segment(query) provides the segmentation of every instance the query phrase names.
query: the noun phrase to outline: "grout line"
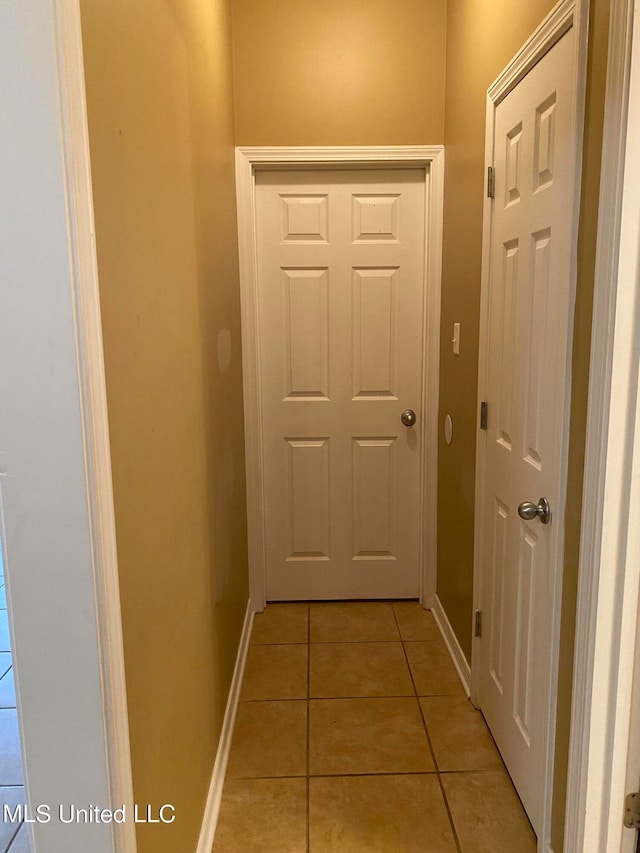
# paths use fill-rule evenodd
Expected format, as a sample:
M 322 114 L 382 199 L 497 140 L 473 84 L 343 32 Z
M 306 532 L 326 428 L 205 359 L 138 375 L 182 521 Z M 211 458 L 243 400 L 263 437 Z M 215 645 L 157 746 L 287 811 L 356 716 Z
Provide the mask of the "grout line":
M 310 699 L 315 701 L 319 700 L 362 699 L 402 699 L 413 698 L 418 695 L 418 698 L 432 699 L 439 698 L 457 698 L 457 693 L 447 694 L 418 694 L 414 692 L 403 694 L 383 694 L 375 695 L 365 694 L 337 696 L 339 695 L 325 696 L 310 696 Z
M 312 774 L 308 777 L 302 775 L 268 776 L 241 776 L 233 777 L 232 781 L 270 780 L 285 779 L 317 779 L 340 778 L 379 777 L 426 776 L 435 776 L 437 771 L 375 771 L 356 773 L 339 772 L 333 773 L 316 773 Z M 457 771 L 447 771 L 454 776 Z M 470 773 L 476 771 L 460 771 Z M 490 771 L 477 771 L 480 772 L 492 772 Z
M 414 603 L 419 604 L 419 598 L 405 598 L 364 598 L 344 599 L 340 598 L 336 599 L 306 599 L 268 600 L 266 604 L 276 607 L 280 605 L 306 605 L 310 606 L 315 605 L 349 605 L 354 604 L 391 605 L 405 603 Z
M 353 640 L 337 639 L 314 641 L 310 644 L 315 645 L 335 645 L 368 644 L 398 644 L 402 643 L 410 645 L 415 645 L 420 644 L 430 646 L 440 645 L 443 641 L 439 638 L 433 639 L 409 640 L 402 639 L 401 635 L 393 639 L 381 639 L 369 640 L 357 639 Z
M 20 830 L 24 824 L 23 820 L 18 826 L 15 832 L 12 836 L 10 840 L 5 849 L 5 853 L 10 853 L 10 850 Z
M 440 773 L 442 775 L 459 775 L 479 773 L 492 773 L 501 772 L 500 768 L 494 767 L 496 768 L 465 769 L 455 770 L 441 770 Z
M 392 639 L 379 639 L 369 640 L 357 639 L 353 640 L 337 639 L 313 641 L 309 644 L 314 645 L 334 645 L 379 644 L 399 644 L 402 640 L 398 638 Z
M 404 641 L 403 642 L 403 649 L 406 662 L 414 689 L 416 700 L 434 765 L 436 774 L 447 813 L 458 853 L 462 853 L 462 850 L 453 819 L 440 773 L 435 753 L 418 693 L 412 669 L 408 657 Z M 392 611 L 400 634 L 400 628 L 395 610 L 392 606 Z
M 308 778 L 304 774 L 294 775 L 288 774 L 280 776 L 275 775 L 255 776 L 238 776 L 228 777 L 229 781 L 235 782 L 242 781 L 257 781 L 270 780 L 293 779 L 298 779 L 305 780 Z
M 242 699 L 242 703 L 275 702 L 286 702 L 319 701 L 347 700 L 366 699 L 401 699 L 414 698 L 416 694 L 414 692 L 403 694 L 389 694 L 371 695 L 367 694 L 338 696 L 338 695 L 325 696 L 291 697 Z M 419 694 L 419 698 L 431 699 L 438 698 L 457 698 L 457 693 L 449 694 Z
M 416 696 L 420 712 L 429 743 L 432 749 L 434 760 L 436 767 L 437 775 L 445 806 L 451 825 L 455 843 L 456 843 L 459 853 L 462 853 L 462 850 L 446 793 L 442 779 L 442 776 L 435 757 L 435 752 L 433 748 L 423 708 L 419 698 Z
M 369 694 L 349 695 L 314 696 L 309 697 L 312 701 L 354 700 L 358 700 L 362 699 L 366 700 L 373 699 L 406 699 L 413 698 L 415 694 L 411 693 L 404 694 L 379 694 L 373 695 Z
M 433 776 L 438 774 L 435 770 L 433 771 L 376 771 L 356 773 L 347 773 L 343 772 L 337 773 L 321 773 L 313 774 L 312 778 L 339 778 L 343 777 L 348 778 L 371 777 L 392 777 L 415 776 Z
M 391 639 L 376 639 L 372 640 L 356 639 L 353 640 L 343 639 L 319 640 L 308 642 L 295 641 L 283 643 L 271 642 L 252 642 L 251 647 L 260 646 L 295 645 L 316 645 L 371 644 L 398 644 L 402 642 L 415 643 L 422 643 L 430 645 L 436 644 L 440 642 L 438 639 L 434 640 L 426 640 L 404 641 L 398 637 Z

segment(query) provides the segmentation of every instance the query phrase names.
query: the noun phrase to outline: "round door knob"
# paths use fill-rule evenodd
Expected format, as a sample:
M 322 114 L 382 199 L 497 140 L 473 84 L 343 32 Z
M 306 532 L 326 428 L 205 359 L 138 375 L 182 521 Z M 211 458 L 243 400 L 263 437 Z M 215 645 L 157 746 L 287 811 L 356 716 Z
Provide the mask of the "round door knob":
M 412 426 L 416 423 L 417 417 L 415 411 L 408 409 L 403 411 L 401 415 L 401 420 L 404 425 L 408 427 Z
M 537 517 L 544 524 L 548 524 L 551 519 L 551 509 L 547 498 L 541 497 L 537 504 L 530 502 L 524 502 L 519 505 L 518 509 L 518 513 L 521 518 L 525 520 L 532 520 Z

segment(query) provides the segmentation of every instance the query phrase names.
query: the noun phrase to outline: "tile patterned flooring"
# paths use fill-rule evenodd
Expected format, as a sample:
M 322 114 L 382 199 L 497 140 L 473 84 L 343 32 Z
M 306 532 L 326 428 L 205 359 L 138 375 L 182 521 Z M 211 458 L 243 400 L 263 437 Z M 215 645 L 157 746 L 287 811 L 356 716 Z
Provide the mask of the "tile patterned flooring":
M 24 804 L 24 794 L 22 764 L 11 651 L 2 556 L 0 551 L 0 852 L 5 853 L 30 853 L 30 844 L 26 825 L 2 821 L 3 805 L 8 805 L 13 808 L 19 804 Z
M 255 617 L 213 853 L 366 853 L 534 853 L 537 842 L 481 714 L 468 702 L 432 615 L 413 602 L 365 603 L 273 604 Z

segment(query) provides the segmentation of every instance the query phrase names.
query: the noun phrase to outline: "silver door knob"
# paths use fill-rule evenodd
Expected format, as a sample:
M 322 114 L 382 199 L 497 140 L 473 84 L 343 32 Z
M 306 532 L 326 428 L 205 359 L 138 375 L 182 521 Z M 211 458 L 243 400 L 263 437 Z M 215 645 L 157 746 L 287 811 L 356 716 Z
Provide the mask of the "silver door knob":
M 551 509 L 547 498 L 541 497 L 537 504 L 530 502 L 524 502 L 519 505 L 518 509 L 518 513 L 521 518 L 525 520 L 532 520 L 537 517 L 544 524 L 548 524 L 551 519 Z
M 412 426 L 416 423 L 417 417 L 415 411 L 408 409 L 403 411 L 401 415 L 401 420 L 404 425 L 408 427 Z

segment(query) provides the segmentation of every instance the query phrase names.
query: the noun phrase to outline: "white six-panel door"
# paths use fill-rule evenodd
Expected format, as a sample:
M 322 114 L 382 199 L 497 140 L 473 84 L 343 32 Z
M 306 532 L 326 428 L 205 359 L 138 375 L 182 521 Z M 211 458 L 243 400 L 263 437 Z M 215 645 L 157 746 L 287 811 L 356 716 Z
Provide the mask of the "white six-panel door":
M 425 172 L 419 169 L 257 172 L 256 180 L 259 312 L 268 600 L 419 597 L 420 480 L 420 431 L 401 422 L 402 411 L 410 408 L 421 418 L 425 209 Z
M 572 118 L 574 37 L 571 29 L 496 108 L 494 158 L 496 180 L 491 229 L 491 265 L 489 281 L 486 397 L 489 415 L 484 453 L 484 488 L 478 524 L 482 525 L 483 549 L 481 554 L 483 629 L 480 649 L 479 702 L 533 825 L 539 831 L 542 812 L 546 728 L 549 717 L 549 690 L 551 611 L 556 573 L 562 568 L 554 563 L 561 527 L 564 401 L 569 329 L 573 182 L 573 137 Z M 536 502 L 543 496 L 549 500 L 553 516 L 549 524 L 520 518 L 517 507 L 524 501 Z

